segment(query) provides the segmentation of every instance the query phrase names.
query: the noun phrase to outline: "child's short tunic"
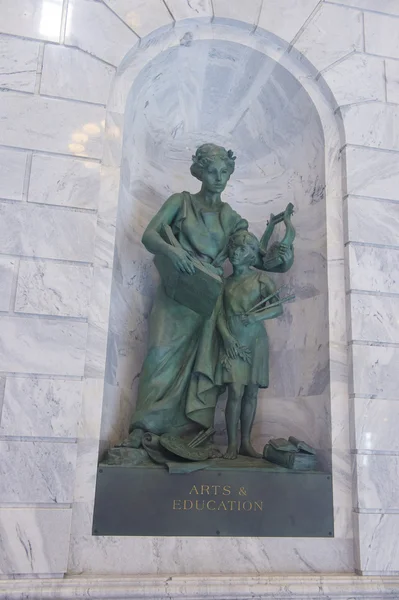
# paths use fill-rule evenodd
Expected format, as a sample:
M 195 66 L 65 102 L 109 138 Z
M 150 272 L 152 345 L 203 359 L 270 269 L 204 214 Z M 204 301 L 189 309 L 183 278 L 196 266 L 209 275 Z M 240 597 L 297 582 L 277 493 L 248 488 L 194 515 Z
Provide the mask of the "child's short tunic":
M 269 353 L 268 338 L 263 321 L 245 325 L 241 319 L 241 315 L 246 313 L 262 299 L 270 295 L 275 289 L 274 285 L 266 274 L 260 271 L 252 271 L 248 274 L 236 277 L 232 276 L 226 279 L 223 300 L 227 325 L 230 332 L 240 345 L 246 347 L 250 350 L 251 362 L 247 362 L 239 357 L 230 360 L 230 369 L 223 367 L 223 383 L 233 382 L 246 385 L 254 384 L 265 389 L 269 384 Z M 268 305 L 262 305 L 259 309 L 263 309 Z

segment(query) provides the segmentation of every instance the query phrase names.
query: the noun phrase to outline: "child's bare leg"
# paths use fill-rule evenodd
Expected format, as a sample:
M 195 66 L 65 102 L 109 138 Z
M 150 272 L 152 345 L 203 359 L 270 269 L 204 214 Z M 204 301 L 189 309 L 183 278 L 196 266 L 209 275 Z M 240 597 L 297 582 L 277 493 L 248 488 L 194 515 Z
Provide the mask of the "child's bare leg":
M 257 406 L 258 386 L 251 383 L 250 385 L 246 386 L 242 401 L 241 412 L 241 442 L 239 454 L 256 458 L 261 458 L 262 455 L 256 452 L 251 443 L 250 438 L 255 416 Z
M 228 398 L 226 408 L 226 421 L 228 441 L 228 447 L 226 453 L 224 454 L 224 458 L 229 459 L 237 459 L 238 441 L 238 425 L 240 416 L 242 396 L 244 392 L 244 388 L 243 384 L 231 383 L 228 386 Z

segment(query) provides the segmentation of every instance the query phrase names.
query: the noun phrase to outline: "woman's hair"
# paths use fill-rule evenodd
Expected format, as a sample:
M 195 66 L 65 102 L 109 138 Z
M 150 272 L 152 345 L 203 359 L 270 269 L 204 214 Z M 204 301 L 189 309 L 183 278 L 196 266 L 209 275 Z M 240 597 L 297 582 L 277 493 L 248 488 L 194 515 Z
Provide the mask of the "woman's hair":
M 255 235 L 245 230 L 241 230 L 236 232 L 230 236 L 228 244 L 228 248 L 233 248 L 237 246 L 244 245 L 250 247 L 253 253 L 254 258 L 252 264 L 256 263 L 258 258 L 260 246 L 259 242 Z
M 208 167 L 211 162 L 216 158 L 218 158 L 224 161 L 228 170 L 230 171 L 230 176 L 234 171 L 236 158 L 232 150 L 227 150 L 224 148 L 210 143 L 199 146 L 196 151 L 196 154 L 191 157 L 193 161 L 190 170 L 192 175 L 201 181 L 202 181 L 202 174 L 204 169 Z

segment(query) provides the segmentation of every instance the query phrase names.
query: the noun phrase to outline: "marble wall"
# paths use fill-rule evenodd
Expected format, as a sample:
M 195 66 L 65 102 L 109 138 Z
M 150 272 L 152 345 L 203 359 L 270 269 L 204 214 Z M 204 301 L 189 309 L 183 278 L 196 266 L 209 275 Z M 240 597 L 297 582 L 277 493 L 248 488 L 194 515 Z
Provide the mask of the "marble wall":
M 0 6 L 0 307 L 0 437 L 2 474 L 0 488 L 0 577 L 60 577 L 64 574 L 185 574 L 293 572 L 359 572 L 369 576 L 399 573 L 396 532 L 399 527 L 396 426 L 398 337 L 395 308 L 397 300 L 397 170 L 399 102 L 399 12 L 395 0 L 256 0 L 248 2 L 217 0 L 131 0 L 15 0 Z M 125 242 L 128 248 L 137 243 L 137 236 L 166 193 L 186 183 L 178 178 L 181 169 L 161 170 L 166 179 L 149 187 L 148 182 L 163 163 L 187 167 L 197 131 L 212 127 L 211 111 L 187 99 L 218 104 L 212 94 L 204 101 L 198 91 L 204 81 L 211 81 L 220 77 L 236 100 L 223 112 L 223 129 L 212 129 L 218 140 L 237 148 L 248 145 L 231 190 L 231 198 L 256 227 L 270 211 L 263 192 L 280 203 L 289 155 L 304 181 L 292 181 L 294 198 L 306 197 L 317 172 L 321 186 L 325 164 L 325 214 L 314 202 L 308 212 L 315 216 L 315 236 L 308 239 L 302 225 L 305 203 L 298 212 L 300 239 L 318 265 L 324 259 L 325 279 L 314 288 L 328 293 L 329 412 L 333 470 L 336 537 L 332 540 L 216 540 L 91 538 L 90 529 L 99 440 L 117 439 L 121 430 L 116 414 L 128 417 L 137 380 L 129 352 L 134 342 L 138 356 L 144 352 L 147 310 L 156 278 L 143 251 L 127 271 L 122 261 L 112 275 L 116 234 L 118 258 L 124 247 L 116 230 L 119 184 L 121 180 L 120 211 L 132 209 L 123 193 L 144 199 L 135 228 Z M 144 68 L 168 72 L 168 55 L 175 53 L 179 47 L 175 91 L 164 95 L 163 111 L 158 112 L 162 85 L 152 81 L 157 102 L 149 109 L 150 127 L 144 122 L 127 127 L 129 90 L 137 90 L 137 101 L 147 96 L 137 77 Z M 310 415 L 325 402 L 323 376 L 312 382 L 313 360 L 306 394 L 294 392 Z M 261 139 L 258 126 L 265 118 L 287 128 L 277 147 L 285 149 L 280 155 L 265 153 L 268 138 Z M 273 99 L 278 69 L 268 72 L 272 60 L 290 73 L 280 90 L 289 120 L 263 109 Z M 294 320 L 313 312 L 316 294 L 307 294 L 305 281 L 294 280 L 302 295 Z M 123 131 L 137 137 L 137 147 L 146 151 L 122 157 Z M 119 323 L 110 308 L 112 286 L 124 318 Z M 188 130 L 181 126 L 172 100 L 177 93 Z M 253 107 L 231 135 L 237 110 Z M 230 52 L 237 52 L 240 69 L 224 68 Z M 298 134 L 292 148 L 286 147 L 287 134 L 296 125 Z M 211 56 L 199 50 L 201 44 L 227 54 Z M 323 432 L 327 421 L 321 412 L 313 428 Z M 312 160 L 308 165 L 299 150 L 300 139 Z M 197 46 L 199 59 L 193 71 L 191 52 Z M 282 321 L 276 339 L 286 337 L 286 323 Z M 117 357 L 106 365 L 107 347 Z M 266 174 L 254 176 L 257 161 Z M 250 139 L 259 142 L 250 158 Z M 126 324 L 127 340 L 117 336 Z M 312 344 L 318 343 L 318 328 L 314 328 Z M 168 115 L 169 130 L 165 133 L 163 115 Z M 297 326 L 298 339 L 309 333 Z M 130 304 L 135 285 L 137 304 Z M 311 267 L 309 277 L 322 270 Z M 316 110 L 304 101 L 308 95 Z M 297 415 L 297 403 L 288 409 Z M 276 142 L 277 128 L 269 140 Z

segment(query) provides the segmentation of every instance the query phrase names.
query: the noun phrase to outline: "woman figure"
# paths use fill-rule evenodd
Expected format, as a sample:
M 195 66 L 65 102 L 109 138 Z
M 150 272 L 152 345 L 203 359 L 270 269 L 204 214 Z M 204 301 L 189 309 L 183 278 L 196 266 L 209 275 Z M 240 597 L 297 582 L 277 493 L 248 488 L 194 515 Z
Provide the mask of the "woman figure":
M 211 427 L 219 389 L 215 384 L 215 373 L 218 357 L 218 334 L 216 330 L 217 306 L 210 318 L 205 318 L 168 296 L 161 281 L 156 295 L 149 322 L 149 348 L 141 372 L 137 404 L 130 428 L 131 433 L 125 445 L 137 446 L 142 431 L 160 434 L 167 432 L 179 433 L 190 427 Z M 213 144 L 204 144 L 197 149 L 191 168 L 191 174 L 202 182 L 201 190 L 195 194 L 184 192 L 172 195 L 163 205 L 145 230 L 142 240 L 149 253 L 167 255 L 175 268 L 184 273 L 194 274 L 193 257 L 221 272 L 227 253 L 228 240 L 233 233 L 248 229 L 248 223 L 226 203 L 222 202 L 221 195 L 235 167 L 235 158 L 232 151 Z M 164 241 L 159 232 L 168 224 L 181 247 L 175 247 Z M 289 254 L 279 272 L 288 270 L 292 263 L 292 258 Z

